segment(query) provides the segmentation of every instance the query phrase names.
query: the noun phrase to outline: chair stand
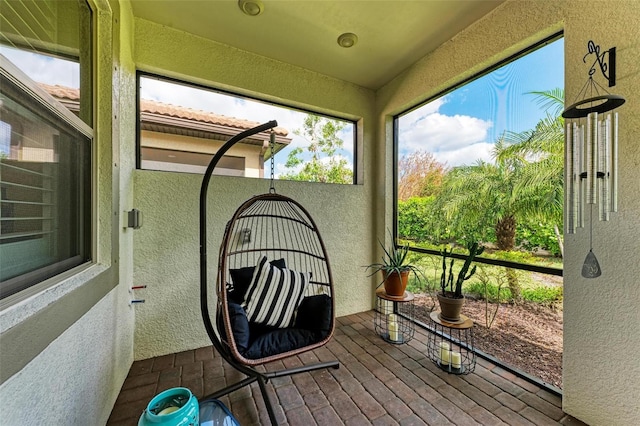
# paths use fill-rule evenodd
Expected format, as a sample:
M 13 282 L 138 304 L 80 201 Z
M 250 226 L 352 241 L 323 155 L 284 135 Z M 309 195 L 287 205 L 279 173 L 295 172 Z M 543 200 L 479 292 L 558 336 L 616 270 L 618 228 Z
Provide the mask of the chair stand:
M 328 361 L 304 366 L 264 373 L 259 372 L 252 368 L 234 362 L 230 362 L 231 366 L 249 377 L 204 397 L 199 399 L 202 401 L 212 399 L 216 399 L 240 389 L 257 381 L 264 400 L 270 421 L 272 425 L 278 425 L 271 400 L 266 388 L 266 383 L 273 378 L 289 376 L 296 374 L 328 368 L 339 369 L 339 361 Z M 228 362 L 230 360 L 225 357 Z

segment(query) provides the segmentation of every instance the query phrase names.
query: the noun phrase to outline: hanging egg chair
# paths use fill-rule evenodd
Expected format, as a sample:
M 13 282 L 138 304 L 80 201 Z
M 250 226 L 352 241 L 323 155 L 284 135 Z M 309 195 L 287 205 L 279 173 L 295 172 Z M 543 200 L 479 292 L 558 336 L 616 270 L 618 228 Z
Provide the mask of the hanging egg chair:
M 270 399 L 265 387 L 269 379 L 330 367 L 339 368 L 338 361 L 324 362 L 295 368 L 269 372 L 259 371 L 256 367 L 266 363 L 290 357 L 325 345 L 332 337 L 335 325 L 333 280 L 325 247 L 315 223 L 304 207 L 291 198 L 276 193 L 273 184 L 274 135 L 271 131 L 271 184 L 269 192 L 250 198 L 239 207 L 226 225 L 223 239 L 219 249 L 215 312 L 213 318 L 209 308 L 207 268 L 207 198 L 208 186 L 215 166 L 230 147 L 241 140 L 277 126 L 277 122 L 271 121 L 233 136 L 213 157 L 204 175 L 200 196 L 200 274 L 201 308 L 204 325 L 214 347 L 231 366 L 249 377 L 203 398 L 218 398 L 257 381 L 266 405 L 271 424 L 277 424 Z

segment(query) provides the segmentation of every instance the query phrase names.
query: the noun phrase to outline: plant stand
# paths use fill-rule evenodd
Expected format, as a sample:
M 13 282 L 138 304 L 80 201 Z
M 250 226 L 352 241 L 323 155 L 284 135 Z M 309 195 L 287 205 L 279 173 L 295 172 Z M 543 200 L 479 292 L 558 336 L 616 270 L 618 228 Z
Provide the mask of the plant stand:
M 430 359 L 443 370 L 451 374 L 468 374 L 474 371 L 476 363 L 476 354 L 474 349 L 473 332 L 473 321 L 461 314 L 461 323 L 450 323 L 440 319 L 440 311 L 433 311 L 430 315 L 431 324 L 433 331 L 428 335 L 427 351 Z
M 376 333 L 386 341 L 393 344 L 401 344 L 409 342 L 413 337 L 415 332 L 414 311 L 415 307 L 413 293 L 406 291 L 402 297 L 388 296 L 383 288 L 376 290 L 376 304 L 374 312 L 374 324 Z

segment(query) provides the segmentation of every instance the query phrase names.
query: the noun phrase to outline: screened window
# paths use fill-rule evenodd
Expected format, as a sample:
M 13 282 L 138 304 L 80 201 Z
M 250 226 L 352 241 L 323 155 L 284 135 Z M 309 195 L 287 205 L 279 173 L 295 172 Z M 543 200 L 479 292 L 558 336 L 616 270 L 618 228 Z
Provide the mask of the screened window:
M 84 2 L 31 1 L 2 1 L 0 52 L 0 297 L 4 298 L 83 263 L 91 260 L 92 132 L 90 125 L 92 120 L 90 49 L 90 8 Z
M 242 141 L 232 147 L 214 170 L 215 174 L 261 178 L 270 177 L 269 167 L 265 170 L 265 166 L 274 154 L 274 178 L 280 179 L 347 184 L 354 183 L 354 168 L 355 124 L 350 121 L 293 109 L 185 83 L 140 73 L 139 78 L 139 105 L 138 164 L 141 169 L 196 173 L 203 173 L 214 154 L 225 142 L 238 133 L 270 120 L 278 120 L 278 126 L 275 130 L 275 145 L 273 151 L 269 145 L 269 133 L 262 133 Z
M 397 193 L 396 216 L 398 237 L 435 254 L 446 244 L 464 248 L 469 242 L 477 241 L 488 247 L 485 256 L 509 262 L 532 264 L 562 269 L 563 143 L 562 109 L 564 100 L 563 39 L 556 37 L 514 57 L 507 62 L 396 117 L 397 164 L 396 185 Z

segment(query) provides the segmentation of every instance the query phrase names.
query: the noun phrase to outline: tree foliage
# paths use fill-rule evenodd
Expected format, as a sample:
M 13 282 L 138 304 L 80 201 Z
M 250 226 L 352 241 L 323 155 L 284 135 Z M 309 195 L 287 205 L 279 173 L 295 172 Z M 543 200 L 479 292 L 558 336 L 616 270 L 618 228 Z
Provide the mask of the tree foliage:
M 535 220 L 547 224 L 561 224 L 563 211 L 563 151 L 564 147 L 563 120 L 560 116 L 555 117 L 547 113 L 546 117 L 539 122 L 534 129 L 518 133 L 508 131 L 495 144 L 492 154 L 494 162 L 479 161 L 475 164 L 453 168 L 445 177 L 441 189 L 434 203 L 435 212 L 439 212 L 441 220 L 445 220 L 454 236 L 464 236 L 470 225 L 477 228 L 494 228 L 498 249 L 507 251 L 515 248 L 515 233 L 518 222 Z M 547 92 L 536 92 L 536 96 L 545 97 Z M 557 98 L 557 91 L 553 91 L 548 95 Z
M 538 224 L 543 230 L 561 226 L 563 211 L 563 176 L 564 124 L 557 104 L 563 102 L 564 94 L 560 88 L 552 91 L 534 93 L 538 102 L 545 107 L 547 115 L 533 129 L 522 132 L 507 132 L 497 140 L 492 151 L 493 162 L 479 161 L 474 164 L 452 168 L 444 176 L 441 185 L 433 200 L 429 202 L 430 210 L 427 217 L 436 224 L 430 225 L 431 239 L 442 242 L 454 241 L 461 245 L 472 241 L 495 242 L 497 249 L 505 252 L 514 250 L 517 244 L 536 244 L 536 239 L 526 232 L 516 232 L 524 225 Z M 423 231 L 414 225 L 419 221 L 410 215 L 399 217 L 399 229 L 409 232 Z M 515 274 L 507 272 L 511 291 L 516 299 L 519 294 Z M 415 210 L 416 200 L 407 205 L 401 205 L 405 213 Z M 425 232 L 418 232 L 414 234 L 422 237 Z
M 419 242 L 431 241 L 434 234 L 434 230 L 430 216 L 431 204 L 434 198 L 432 195 L 428 197 L 412 197 L 405 200 L 398 200 L 398 238 L 412 240 Z
M 285 167 L 294 170 L 281 176 L 284 179 L 303 181 L 348 184 L 353 183 L 353 172 L 345 158 L 336 154 L 343 146 L 343 142 L 338 133 L 345 128 L 345 123 L 316 115 L 308 114 L 304 120 L 302 129 L 297 129 L 293 132 L 310 142 L 305 148 L 297 147 L 289 153 Z
M 398 199 L 404 201 L 412 197 L 427 197 L 435 194 L 442 183 L 443 178 L 447 170 L 445 165 L 437 161 L 432 153 L 420 150 L 401 157 L 398 162 Z

